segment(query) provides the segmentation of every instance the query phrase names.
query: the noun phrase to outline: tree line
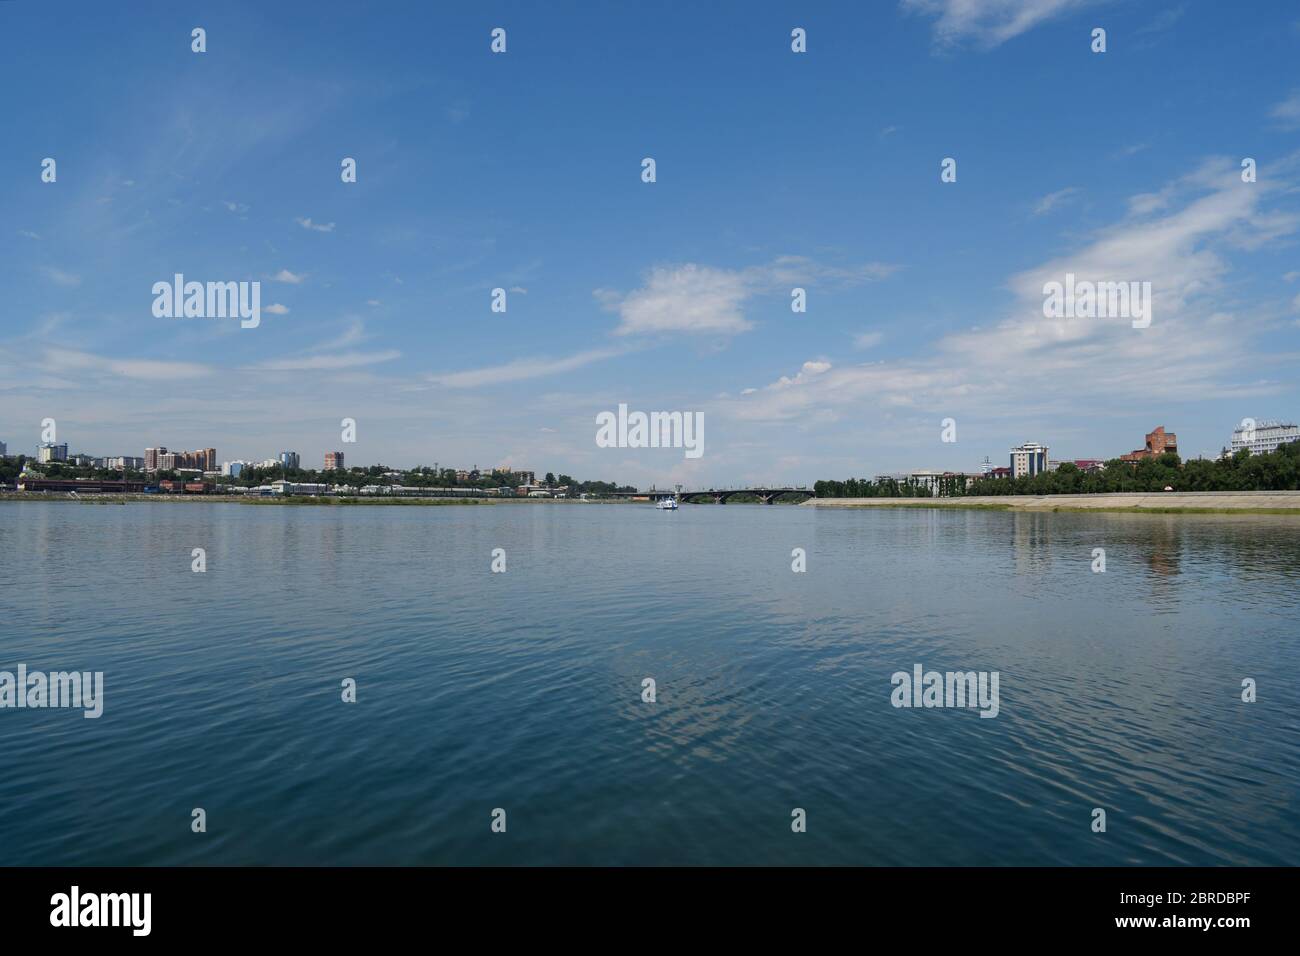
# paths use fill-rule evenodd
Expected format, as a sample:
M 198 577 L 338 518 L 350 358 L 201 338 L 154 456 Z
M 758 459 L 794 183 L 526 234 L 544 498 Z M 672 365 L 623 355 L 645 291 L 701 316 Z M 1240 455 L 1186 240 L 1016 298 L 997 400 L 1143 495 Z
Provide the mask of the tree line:
M 952 475 L 938 478 L 940 497 L 978 496 L 1131 493 L 1159 492 L 1167 488 L 1177 491 L 1259 491 L 1300 490 L 1300 441 L 1281 445 L 1273 452 L 1252 455 L 1246 448 L 1224 458 L 1182 460 L 1174 451 L 1133 462 L 1111 458 L 1099 472 L 1084 472 L 1071 462 L 1063 462 L 1055 470 L 1017 478 L 981 476 L 966 487 L 965 476 Z M 932 497 L 931 489 L 913 479 L 849 479 L 845 481 L 823 480 L 813 484 L 817 496 L 829 498 L 874 497 Z

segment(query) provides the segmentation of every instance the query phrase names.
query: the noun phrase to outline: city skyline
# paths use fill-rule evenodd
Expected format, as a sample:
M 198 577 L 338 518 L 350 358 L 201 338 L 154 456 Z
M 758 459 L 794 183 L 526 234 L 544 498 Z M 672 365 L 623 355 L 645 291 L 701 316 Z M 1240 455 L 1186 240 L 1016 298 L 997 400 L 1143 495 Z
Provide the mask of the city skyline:
M 1217 455 L 1231 426 L 1252 414 L 1296 420 L 1300 403 L 1291 369 L 1300 350 L 1300 86 L 1290 66 L 1300 48 L 1297 13 L 1285 3 L 1258 4 L 1248 16 L 1210 6 L 1006 3 L 974 18 L 938 0 L 811 14 L 758 3 L 741 23 L 722 10 L 608 11 L 563 15 L 507 4 L 493 11 L 369 11 L 305 22 L 287 9 L 156 10 L 128 37 L 102 44 L 112 11 L 91 9 L 70 23 L 36 4 L 7 4 L 3 16 L 32 41 L 0 66 L 11 87 L 40 71 L 44 97 L 15 105 L 0 171 L 8 254 L 0 262 L 8 298 L 0 348 L 5 442 L 51 416 L 65 438 L 93 432 L 112 456 L 188 434 L 243 457 L 295 447 L 311 462 L 338 448 L 340 419 L 358 422 L 348 459 L 394 465 L 507 460 L 637 484 L 779 482 L 920 468 L 964 470 L 1027 439 L 1047 442 L 1066 459 L 1126 453 L 1159 421 L 1178 432 L 1183 456 Z M 703 412 L 710 445 L 697 461 L 670 450 L 598 448 L 595 417 L 619 405 Z M 181 273 L 198 281 L 260 282 L 261 324 L 155 316 L 151 287 Z M 1041 290 L 1068 277 L 1152 283 L 1152 322 L 1140 329 L 1123 318 L 1047 318 Z M 487 34 L 499 21 L 510 33 L 508 53 L 492 55 Z M 190 52 L 195 17 L 208 32 L 207 52 Z M 58 160 L 57 182 L 41 182 L 41 157 Z M 807 29 L 808 53 L 790 51 L 794 26 Z M 356 158 L 356 183 L 339 181 L 343 157 Z M 1105 54 L 1088 48 L 1097 26 L 1109 31 Z M 657 181 L 642 182 L 643 158 L 656 159 Z M 791 312 L 793 289 L 806 290 L 806 312 Z M 952 157 L 957 180 L 941 181 L 941 162 Z M 1258 164 L 1255 182 L 1242 182 L 1245 158 Z M 1200 81 L 1208 62 L 1219 79 L 1210 91 Z M 958 441 L 940 441 L 951 417 Z M 491 311 L 499 288 L 508 311 Z
M 89 459 L 104 463 L 104 468 L 121 470 L 125 462 L 138 462 L 140 471 L 198 470 L 208 474 L 237 475 L 230 467 L 284 468 L 312 471 L 347 470 L 343 465 L 346 452 L 332 451 L 323 453 L 323 468 L 302 467 L 302 456 L 297 450 L 283 449 L 268 457 L 231 457 L 223 460 L 212 446 L 194 451 L 179 451 L 163 445 L 145 447 L 143 456 L 101 455 L 71 450 L 68 441 L 40 443 L 29 460 L 64 462 L 74 459 Z M 1009 447 L 1009 466 L 994 466 L 988 454 L 975 465 L 939 471 L 921 465 L 892 471 L 867 467 L 859 472 L 886 476 L 962 474 L 968 475 L 991 474 L 1012 477 L 1031 476 L 1066 462 L 1093 467 L 1114 459 L 1131 463 L 1169 451 L 1179 453 L 1177 435 L 1159 424 L 1145 434 L 1145 449 L 1084 459 L 1074 453 L 1050 455 L 1050 445 L 1031 440 Z M 1279 444 L 1300 440 L 1300 427 L 1289 421 L 1247 418 L 1233 427 L 1217 454 L 1179 455 L 1184 458 L 1222 458 L 1244 447 L 1257 454 L 1275 449 Z M 526 474 L 530 483 L 535 470 L 507 462 L 480 469 L 476 462 L 472 468 L 425 461 L 409 465 L 397 465 L 377 460 L 353 466 L 367 469 L 381 464 L 400 472 L 430 467 L 466 475 Z M 0 440 L 0 457 L 6 454 L 6 443 Z M 716 487 L 735 487 L 739 484 L 723 482 Z M 548 469 L 551 473 L 564 474 L 566 469 Z

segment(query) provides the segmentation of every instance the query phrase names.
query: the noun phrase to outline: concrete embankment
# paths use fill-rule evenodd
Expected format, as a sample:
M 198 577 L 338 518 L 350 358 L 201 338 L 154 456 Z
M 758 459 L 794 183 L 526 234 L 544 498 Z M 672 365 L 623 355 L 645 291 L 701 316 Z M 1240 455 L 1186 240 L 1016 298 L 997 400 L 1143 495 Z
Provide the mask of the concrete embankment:
M 1222 513 L 1245 512 L 1293 514 L 1300 516 L 1300 491 L 1188 492 L 983 496 L 921 499 L 913 498 L 832 498 L 810 499 L 803 506 L 831 508 L 894 507 L 933 508 L 962 508 L 1028 511 L 1111 511 L 1169 513 Z

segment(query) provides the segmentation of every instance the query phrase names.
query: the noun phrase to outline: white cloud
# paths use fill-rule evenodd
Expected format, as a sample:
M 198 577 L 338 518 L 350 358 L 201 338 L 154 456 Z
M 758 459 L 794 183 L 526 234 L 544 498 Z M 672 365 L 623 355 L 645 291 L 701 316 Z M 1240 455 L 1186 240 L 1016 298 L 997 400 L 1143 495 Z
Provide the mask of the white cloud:
M 42 370 L 51 373 L 103 373 L 143 381 L 172 381 L 192 379 L 210 374 L 211 368 L 197 363 L 164 361 L 141 359 L 123 359 L 106 357 L 72 349 L 47 348 L 39 365 Z
M 359 344 L 370 338 L 365 333 L 365 323 L 359 319 L 355 319 L 349 325 L 345 331 L 335 338 L 313 347 L 312 351 L 323 351 L 340 349 Z
M 674 268 L 659 268 L 652 270 L 644 286 L 622 297 L 600 290 L 596 293 L 606 306 L 619 314 L 621 321 L 614 333 L 624 335 L 676 332 L 733 335 L 749 330 L 753 325 L 744 318 L 741 307 L 752 291 L 741 273 L 689 264 Z
M 458 372 L 429 375 L 428 380 L 434 384 L 454 388 L 470 388 L 519 381 L 572 371 L 590 364 L 626 354 L 627 349 L 594 349 L 559 358 L 537 357 L 521 359 L 500 365 Z
M 269 278 L 273 281 L 296 285 L 301 283 L 307 278 L 306 274 L 295 274 L 286 269 L 281 269 L 279 272 Z
M 336 224 L 332 222 L 327 224 L 313 222 L 312 218 L 305 218 L 299 217 L 294 220 L 305 229 L 325 233 L 333 232 Z
M 615 335 L 647 335 L 675 333 L 733 336 L 754 328 L 743 312 L 744 303 L 756 294 L 782 292 L 787 295 L 792 286 L 827 284 L 853 285 L 885 278 L 899 267 L 877 261 L 849 267 L 827 266 L 802 257 L 783 256 L 768 264 L 735 271 L 692 264 L 651 269 L 643 286 L 625 295 L 598 289 L 594 293 L 605 308 L 618 314 L 621 320 Z
M 39 241 L 41 237 L 37 233 L 25 230 L 20 230 L 17 235 L 34 240 Z
M 1050 19 L 1086 4 L 1091 0 L 902 0 L 901 7 L 904 11 L 934 17 L 934 37 L 937 44 L 946 47 L 969 41 L 987 49 L 994 47 Z
M 43 267 L 41 272 L 50 280 L 61 286 L 70 287 L 76 287 L 80 285 L 82 280 L 80 276 L 52 267 Z
M 1259 374 L 1259 353 L 1252 340 L 1267 327 L 1267 316 L 1227 312 L 1219 298 L 1227 298 L 1228 253 L 1300 229 L 1300 216 L 1262 209 L 1266 197 L 1286 195 L 1286 185 L 1241 187 L 1232 160 L 1209 162 L 1164 190 L 1160 215 L 1133 211 L 1077 249 L 1008 279 L 1016 303 L 1000 320 L 992 315 L 981 327 L 948 335 L 913 359 L 826 368 L 816 362 L 726 406 L 738 418 L 767 421 L 830 416 L 886 416 L 903 411 L 1006 418 L 1033 408 L 1034 415 L 1070 415 L 1085 400 L 1093 411 L 1121 405 L 1127 410 L 1150 404 L 1157 393 L 1161 402 L 1247 395 L 1276 387 Z M 1133 330 L 1130 318 L 1052 319 L 1042 316 L 1043 283 L 1063 280 L 1066 272 L 1091 281 L 1151 281 L 1155 300 L 1150 328 Z
M 401 356 L 401 352 L 396 349 L 369 353 L 353 352 L 325 355 L 309 355 L 270 360 L 252 366 L 253 369 L 267 371 L 337 370 L 361 367 L 395 360 Z
M 1034 208 L 1034 216 L 1040 216 L 1044 215 L 1080 191 L 1075 187 L 1067 187 L 1048 194 L 1039 199 Z
M 262 311 L 269 314 L 280 315 L 288 314 L 290 310 L 286 305 L 275 303 L 262 308 Z
M 243 215 L 247 213 L 250 207 L 247 204 L 231 201 L 222 200 L 222 205 L 229 211 L 237 215 Z
M 883 338 L 883 334 L 879 332 L 865 332 L 854 335 L 853 345 L 855 349 L 862 350 L 871 348 L 878 344 Z
M 1300 128 L 1300 88 L 1292 90 L 1287 98 L 1274 106 L 1269 114 L 1287 128 Z

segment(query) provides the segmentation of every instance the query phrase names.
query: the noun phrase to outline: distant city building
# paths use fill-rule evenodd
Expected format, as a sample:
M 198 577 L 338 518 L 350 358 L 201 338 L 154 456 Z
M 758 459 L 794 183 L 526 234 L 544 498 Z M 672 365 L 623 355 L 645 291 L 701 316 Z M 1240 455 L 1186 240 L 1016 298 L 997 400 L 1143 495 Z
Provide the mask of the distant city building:
M 1018 478 L 1026 476 L 1031 477 L 1046 471 L 1048 464 L 1048 446 L 1033 442 L 1027 442 L 1019 446 L 1012 448 L 1010 454 L 1010 466 L 1012 477 Z
M 73 455 L 68 458 L 69 463 L 79 467 L 95 467 L 95 459 L 91 456 L 82 454 Z
M 279 464 L 286 469 L 298 469 L 300 466 L 300 457 L 298 453 L 294 451 L 285 451 L 280 454 Z
M 1165 451 L 1177 453 L 1177 436 L 1173 433 L 1167 433 L 1163 426 L 1159 426 L 1145 437 L 1145 447 L 1121 456 L 1121 461 L 1136 462 L 1144 459 L 1157 457 Z
M 536 476 L 534 471 L 516 470 L 512 473 L 518 477 L 520 484 L 525 485 L 532 485 L 536 483 Z
M 0 441 L 0 457 L 6 457 L 7 453 L 7 447 L 4 441 Z
M 328 452 L 325 456 L 324 468 L 326 471 L 335 470 L 344 470 L 344 452 Z
M 1097 459 L 1077 459 L 1072 462 L 1080 471 L 1090 473 L 1102 471 L 1105 465 L 1105 461 Z
M 215 447 L 192 451 L 169 452 L 165 445 L 154 448 L 146 448 L 144 458 L 144 471 L 173 470 L 177 468 L 187 468 L 202 471 L 216 471 L 219 466 Z
M 332 490 L 328 484 L 320 483 L 312 483 L 292 482 L 282 479 L 270 483 L 274 494 L 283 495 L 301 494 L 306 495 L 320 495 L 329 494 Z
M 68 459 L 68 447 L 66 443 L 60 444 L 44 443 L 38 449 L 38 454 L 37 459 L 39 463 L 64 462 Z
M 1229 454 L 1235 454 L 1238 450 L 1247 449 L 1253 455 L 1268 453 L 1276 450 L 1280 445 L 1300 440 L 1300 427 L 1291 423 L 1285 423 L 1273 420 L 1262 421 L 1257 423 L 1247 420 L 1235 429 L 1232 435 L 1229 448 Z

